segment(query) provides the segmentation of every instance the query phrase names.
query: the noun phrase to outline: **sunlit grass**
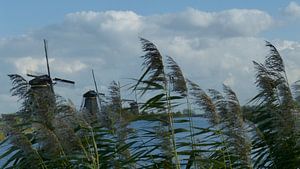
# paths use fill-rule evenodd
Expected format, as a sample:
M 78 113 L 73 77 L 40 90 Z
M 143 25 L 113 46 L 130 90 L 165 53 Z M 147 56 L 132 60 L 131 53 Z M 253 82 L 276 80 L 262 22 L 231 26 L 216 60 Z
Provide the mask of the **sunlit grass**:
M 3 123 L 1 119 L 0 118 L 0 141 L 2 141 L 5 137 L 4 132 L 3 134 L 3 130 L 2 132 L 1 130 L 3 127 Z
M 0 133 L 0 141 L 2 141 L 5 137 L 5 136 L 1 131 Z

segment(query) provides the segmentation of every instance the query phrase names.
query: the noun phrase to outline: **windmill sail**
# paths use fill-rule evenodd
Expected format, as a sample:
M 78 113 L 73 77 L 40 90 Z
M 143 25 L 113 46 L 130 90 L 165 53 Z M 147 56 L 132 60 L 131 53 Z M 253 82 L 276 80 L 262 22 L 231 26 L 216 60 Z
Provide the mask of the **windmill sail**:
M 53 80 L 53 84 L 57 85 L 55 86 L 65 87 L 69 87 L 73 88 L 75 86 L 75 82 L 74 81 L 58 78 L 54 78 Z
M 53 81 L 60 82 L 68 83 L 73 84 L 75 84 L 75 82 L 70 80 L 62 79 L 58 78 L 54 78 Z
M 52 91 L 53 91 L 53 85 L 64 86 L 74 87 L 75 82 L 73 81 L 60 78 L 53 78 L 52 80 L 51 76 L 50 67 L 48 59 L 48 48 L 47 41 L 48 40 L 44 39 L 44 46 L 46 61 L 47 70 L 47 74 L 45 73 L 38 73 L 33 71 L 27 70 L 27 76 L 34 77 L 34 79 L 41 79 L 42 76 L 45 80 L 46 75 L 49 79 L 48 81 L 47 79 L 47 84 L 48 82 L 50 86 Z
M 48 58 L 48 47 L 46 39 L 44 39 L 44 47 L 46 60 L 47 68 L 48 75 L 51 79 L 50 70 Z

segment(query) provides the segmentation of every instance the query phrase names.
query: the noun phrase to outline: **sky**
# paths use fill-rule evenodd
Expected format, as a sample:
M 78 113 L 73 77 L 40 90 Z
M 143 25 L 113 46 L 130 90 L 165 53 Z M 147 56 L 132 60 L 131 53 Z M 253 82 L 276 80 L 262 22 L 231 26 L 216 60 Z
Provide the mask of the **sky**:
M 0 0 L 0 113 L 9 113 L 17 111 L 19 104 L 17 98 L 10 95 L 11 84 L 7 74 L 17 73 L 29 80 L 31 79 L 25 75 L 27 71 L 46 72 L 46 68 L 43 47 L 43 39 L 47 39 L 51 73 L 55 77 L 70 79 L 76 81 L 75 88 L 55 87 L 55 91 L 62 96 L 71 99 L 78 108 L 81 104 L 82 94 L 86 91 L 94 88 L 92 79 L 91 70 L 94 69 L 97 82 L 101 91 L 105 93 L 110 82 L 114 80 L 118 81 L 123 85 L 129 84 L 131 78 L 138 78 L 141 74 L 142 52 L 139 37 L 143 37 L 155 43 L 163 55 L 173 57 L 181 67 L 186 77 L 196 82 L 204 89 L 214 88 L 221 89 L 223 84 L 229 85 L 236 92 L 242 104 L 248 101 L 256 94 L 254 72 L 252 61 L 262 62 L 268 53 L 268 48 L 265 47 L 265 40 L 269 41 L 277 47 L 284 60 L 290 84 L 300 79 L 300 1 L 276 0 L 272 1 L 246 0 L 228 0 L 224 1 L 216 0 L 191 0 L 187 1 L 177 0 L 110 0 L 86 1 L 80 0 L 71 2 L 66 0 L 46 1 L 31 0 L 21 1 L 12 0 L 8 1 Z M 123 87 L 124 97 L 130 97 L 125 93 L 127 87 Z

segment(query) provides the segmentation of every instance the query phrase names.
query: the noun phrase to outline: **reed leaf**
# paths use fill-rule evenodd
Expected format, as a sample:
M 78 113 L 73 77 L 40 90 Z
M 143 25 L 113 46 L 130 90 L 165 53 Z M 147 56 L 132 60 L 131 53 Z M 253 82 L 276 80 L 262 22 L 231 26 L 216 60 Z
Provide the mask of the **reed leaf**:
M 167 81 L 165 76 L 164 67 L 163 63 L 162 56 L 157 48 L 153 43 L 146 39 L 142 38 L 140 38 L 140 40 L 142 44 L 142 48 L 145 53 L 146 54 L 142 56 L 143 60 L 142 67 L 145 71 L 138 81 L 137 85 L 136 83 L 136 87 L 138 86 L 140 82 L 147 79 L 147 81 L 159 83 L 166 84 L 166 80 Z
M 168 56 L 167 57 L 167 67 L 171 70 L 168 74 L 169 78 L 170 76 L 172 86 L 172 90 L 179 93 L 180 95 L 185 97 L 186 96 L 188 91 L 185 79 L 183 74 L 180 68 L 177 63 L 176 63 L 172 57 Z

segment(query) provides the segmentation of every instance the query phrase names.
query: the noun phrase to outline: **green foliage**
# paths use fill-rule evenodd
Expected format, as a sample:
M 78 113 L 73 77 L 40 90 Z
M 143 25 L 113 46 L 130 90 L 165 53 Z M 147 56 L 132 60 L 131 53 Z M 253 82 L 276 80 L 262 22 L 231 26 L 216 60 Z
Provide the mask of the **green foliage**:
M 0 135 L 0 141 L 4 140 L 4 137 L 5 139 L 4 133 L 1 132 Z
M 256 83 L 260 92 L 252 101 L 258 103 L 252 115 L 249 119 L 253 124 L 254 134 L 252 141 L 254 153 L 254 160 L 255 158 L 254 166 L 259 168 L 263 167 L 272 168 L 296 168 L 300 166 L 299 155 L 299 147 L 298 143 L 299 137 L 299 129 L 297 125 L 299 120 L 298 116 L 299 112 L 299 109 L 296 105 L 296 100 L 293 99 L 291 90 L 289 86 L 288 81 L 284 67 L 283 61 L 279 53 L 273 45 L 267 42 L 267 46 L 270 47 L 270 52 L 266 59 L 265 63 L 261 64 L 254 62 L 257 71 L 256 78 Z
M 0 117 L 0 141 L 4 140 L 5 136 L 4 132 L 1 130 L 5 127 L 2 125 L 4 125 L 2 120 Z

